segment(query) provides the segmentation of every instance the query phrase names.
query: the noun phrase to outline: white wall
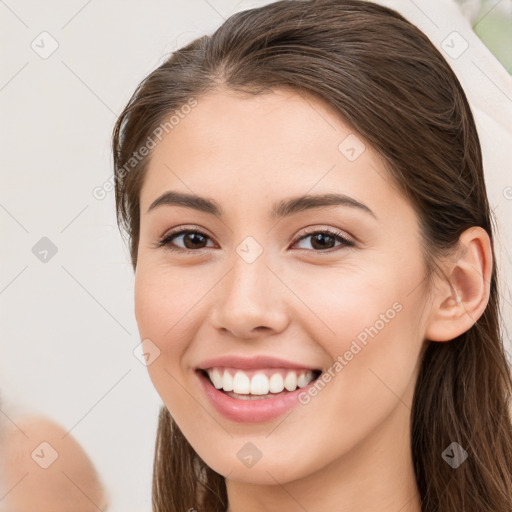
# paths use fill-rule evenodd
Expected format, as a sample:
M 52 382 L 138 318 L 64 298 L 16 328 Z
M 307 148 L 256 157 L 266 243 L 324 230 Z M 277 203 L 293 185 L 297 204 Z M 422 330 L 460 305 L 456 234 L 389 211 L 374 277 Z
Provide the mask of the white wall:
M 0 85 L 1 153 L 0 222 L 2 233 L 0 279 L 0 383 L 5 414 L 11 416 L 28 411 L 51 416 L 74 434 L 93 459 L 112 497 L 111 512 L 149 511 L 152 457 L 159 399 L 143 366 L 131 352 L 140 341 L 133 313 L 133 277 L 127 250 L 123 245 L 115 223 L 113 191 L 103 200 L 94 199 L 91 190 L 111 177 L 110 135 L 115 120 L 140 80 L 159 64 L 168 52 L 215 28 L 234 11 L 268 3 L 230 0 L 68 1 L 7 0 L 0 3 Z M 507 287 L 512 263 L 509 252 L 512 231 L 506 220 L 512 218 L 511 132 L 512 106 L 512 80 L 472 32 L 451 1 L 387 1 L 421 27 L 438 46 L 444 39 L 453 55 L 446 57 L 459 75 L 474 108 L 483 147 L 490 200 L 501 223 L 502 246 L 497 248 Z M 57 253 L 46 262 L 38 260 L 31 249 L 44 236 L 57 247 Z M 46 30 L 59 46 L 49 58 L 42 58 L 30 47 L 33 40 L 39 52 L 50 51 L 52 42 L 47 36 L 36 37 Z M 503 290 L 506 320 L 509 325 L 511 297 L 508 287 Z M 456 30 L 470 45 L 458 58 L 452 57 L 466 45 L 460 37 L 448 36 Z

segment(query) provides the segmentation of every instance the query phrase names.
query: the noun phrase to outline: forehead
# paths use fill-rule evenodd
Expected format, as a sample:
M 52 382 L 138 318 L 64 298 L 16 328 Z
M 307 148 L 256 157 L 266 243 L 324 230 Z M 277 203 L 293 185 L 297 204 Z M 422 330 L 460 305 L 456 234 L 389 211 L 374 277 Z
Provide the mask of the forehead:
M 288 89 L 278 89 L 258 95 L 241 94 L 225 90 L 219 90 L 197 98 L 197 106 L 166 134 L 153 150 L 141 192 L 141 212 L 146 212 L 152 201 L 168 189 L 177 190 L 215 198 L 228 212 L 230 202 L 245 202 L 246 206 L 252 205 L 251 210 L 282 198 L 313 193 L 338 192 L 348 194 L 363 202 L 372 204 L 372 210 L 387 210 L 391 203 L 398 208 L 408 206 L 395 187 L 380 155 L 336 114 L 332 108 L 314 97 Z

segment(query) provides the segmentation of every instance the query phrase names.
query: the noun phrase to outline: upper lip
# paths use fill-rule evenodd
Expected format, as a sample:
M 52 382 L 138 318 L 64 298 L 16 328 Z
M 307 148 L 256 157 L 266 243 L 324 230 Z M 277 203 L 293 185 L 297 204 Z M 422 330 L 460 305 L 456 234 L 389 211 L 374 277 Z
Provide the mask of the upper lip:
M 270 356 L 260 355 L 251 357 L 231 355 L 231 356 L 228 355 L 206 360 L 199 364 L 198 369 L 204 370 L 215 367 L 224 367 L 242 369 L 240 370 L 248 369 L 281 368 L 314 370 L 318 370 L 320 368 Z

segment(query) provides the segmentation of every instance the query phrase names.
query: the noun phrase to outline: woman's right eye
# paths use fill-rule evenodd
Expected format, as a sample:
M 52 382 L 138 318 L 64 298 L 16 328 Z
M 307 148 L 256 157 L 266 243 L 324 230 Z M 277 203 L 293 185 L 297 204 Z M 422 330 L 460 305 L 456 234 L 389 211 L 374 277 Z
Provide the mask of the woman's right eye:
M 157 247 L 164 247 L 167 249 L 175 251 L 183 251 L 196 252 L 197 249 L 202 249 L 207 247 L 196 247 L 202 244 L 209 238 L 209 236 L 197 230 L 179 230 L 181 231 L 172 232 L 167 234 L 156 243 Z M 182 238 L 182 243 L 186 246 L 182 247 L 174 245 L 174 240 L 180 239 L 178 238 Z

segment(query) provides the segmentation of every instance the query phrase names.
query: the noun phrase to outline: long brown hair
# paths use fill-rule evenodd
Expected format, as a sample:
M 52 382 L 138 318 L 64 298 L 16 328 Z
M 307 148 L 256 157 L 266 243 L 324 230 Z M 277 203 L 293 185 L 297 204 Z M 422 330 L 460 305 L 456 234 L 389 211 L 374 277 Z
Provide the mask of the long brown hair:
M 201 96 L 221 86 L 236 91 L 257 94 L 279 87 L 290 87 L 299 92 L 311 94 L 335 109 L 341 119 L 373 146 L 385 160 L 391 177 L 413 206 L 420 221 L 423 252 L 429 279 L 436 268 L 436 258 L 455 250 L 461 232 L 475 225 L 487 230 L 493 245 L 493 223 L 485 186 L 480 145 L 472 113 L 461 85 L 442 55 L 422 32 L 395 11 L 361 0 L 285 0 L 234 14 L 210 36 L 202 36 L 172 54 L 138 86 L 118 120 L 113 133 L 116 205 L 119 228 L 129 236 L 132 265 L 136 269 L 139 232 L 139 194 L 149 157 L 133 158 L 145 144 L 173 128 L 167 117 L 174 112 L 178 121 Z M 412 453 L 423 512 L 512 512 L 512 420 L 510 411 L 512 378 L 502 341 L 497 270 L 493 264 L 488 305 L 480 318 L 468 331 L 447 343 L 428 342 L 422 355 L 411 415 Z M 226 511 L 227 499 L 225 479 L 205 465 L 181 433 L 166 407 L 161 407 L 155 452 L 153 482 L 153 512 L 179 512 L 193 508 L 210 512 Z M 468 452 L 469 458 L 455 470 L 442 460 L 442 452 L 455 440 Z

